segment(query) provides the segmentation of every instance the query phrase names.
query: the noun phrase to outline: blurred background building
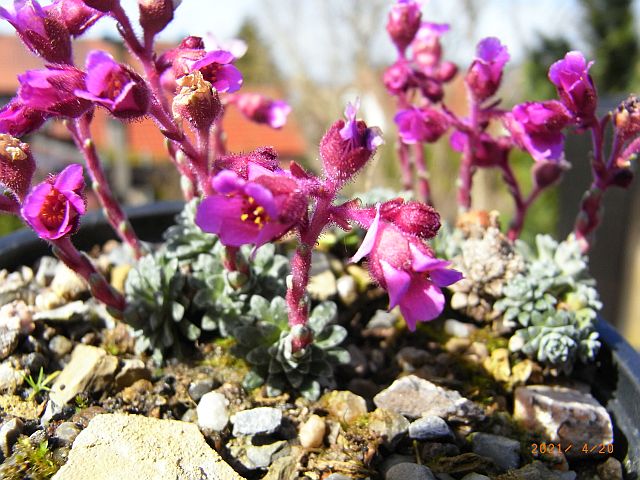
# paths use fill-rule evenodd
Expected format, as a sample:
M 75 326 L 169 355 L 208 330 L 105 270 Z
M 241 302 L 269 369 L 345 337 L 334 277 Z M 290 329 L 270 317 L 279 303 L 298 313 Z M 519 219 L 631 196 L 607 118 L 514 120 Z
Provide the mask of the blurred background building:
M 236 62 L 245 77 L 244 89 L 287 100 L 294 109 L 285 128 L 277 131 L 248 122 L 231 106 L 223 123 L 230 151 L 239 152 L 266 145 L 274 146 L 283 160 L 296 159 L 312 169 L 317 168 L 317 144 L 326 128 L 342 115 L 345 103 L 359 97 L 367 124 L 381 126 L 387 142 L 372 166 L 349 188 L 349 194 L 379 186 L 399 189 L 400 179 L 394 152 L 395 130 L 392 120 L 394 106 L 381 83 L 382 70 L 393 61 L 394 51 L 383 30 L 391 0 L 237 0 L 233 2 L 205 2 L 201 0 L 182 0 L 174 22 L 160 37 L 167 49 L 188 34 L 213 37 L 222 43 L 236 37 L 247 42 L 247 53 Z M 638 43 L 640 0 L 431 0 L 424 3 L 423 20 L 450 23 L 452 29 L 444 37 L 444 54 L 464 72 L 473 56 L 476 43 L 485 36 L 496 36 L 509 46 L 511 57 L 500 96 L 506 109 L 521 101 L 555 98 L 555 91 L 546 76 L 549 65 L 572 49 L 579 49 L 595 62 L 592 71 L 601 99 L 602 113 L 612 109 L 640 84 Z M 603 297 L 605 318 L 616 324 L 636 347 L 640 347 L 640 189 L 640 182 L 636 182 L 629 192 L 607 191 L 605 220 L 591 256 L 591 268 Z M 166 156 L 163 139 L 150 120 L 121 124 L 99 110 L 93 126 L 97 146 L 106 160 L 115 191 L 126 203 L 133 204 L 158 199 L 180 198 L 177 176 Z M 538 230 L 563 237 L 571 230 L 580 198 L 589 183 L 589 135 L 573 135 L 567 146 L 567 158 L 573 165 L 561 185 L 544 195 L 530 213 L 524 234 L 528 239 Z M 455 216 L 455 183 L 458 159 L 446 141 L 426 148 L 433 182 L 435 205 L 450 222 Z M 63 125 L 52 121 L 28 140 L 32 143 L 42 175 L 80 159 Z M 0 101 L 7 103 L 15 92 L 19 73 L 43 64 L 25 50 L 5 22 L 0 30 Z M 123 62 L 135 64 L 117 40 L 111 19 L 103 19 L 73 47 L 78 65 L 83 65 L 87 51 L 96 48 L 106 49 Z M 481 171 L 474 180 L 474 207 L 504 211 L 505 223 L 513 207 L 497 172 Z M 464 112 L 466 102 L 461 79 L 451 84 L 444 100 L 453 111 Z M 514 154 L 511 159 L 520 177 L 527 182 L 531 160 L 525 155 Z M 132 17 L 136 18 L 137 1 L 121 0 Z

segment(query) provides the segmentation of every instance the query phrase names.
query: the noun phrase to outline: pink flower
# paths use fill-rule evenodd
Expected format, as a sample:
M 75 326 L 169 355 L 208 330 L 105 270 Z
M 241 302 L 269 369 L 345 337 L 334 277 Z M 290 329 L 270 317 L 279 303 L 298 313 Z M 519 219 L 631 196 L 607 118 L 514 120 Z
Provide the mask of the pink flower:
M 186 75 L 198 70 L 202 73 L 204 80 L 209 81 L 217 91 L 231 93 L 239 90 L 243 82 L 243 78 L 241 72 L 231 63 L 236 59 L 230 52 L 223 50 L 218 50 L 207 52 L 202 48 L 190 48 L 192 44 L 200 47 L 204 47 L 204 43 L 197 43 L 198 37 L 189 37 L 183 41 L 183 44 L 172 52 L 168 57 L 173 57 L 173 72 L 176 78 Z
M 110 54 L 99 50 L 94 50 L 88 54 L 86 64 L 87 71 L 86 78 L 86 87 L 80 88 L 74 92 L 78 97 L 95 103 L 106 108 L 116 117 L 128 119 L 143 116 L 147 111 L 149 103 L 149 93 L 145 83 L 139 75 L 129 68 L 116 62 Z
M 357 262 L 367 255 L 369 260 L 368 265 L 371 276 L 389 293 L 389 309 L 398 305 L 410 331 L 414 331 L 417 323 L 431 320 L 436 318 L 443 312 L 445 300 L 441 287 L 451 285 L 462 278 L 462 273 L 448 268 L 450 262 L 435 258 L 429 248 L 419 238 L 408 235 L 394 224 L 384 219 L 381 206 L 378 205 L 376 214 L 359 249 L 350 261 Z
M 59 175 L 53 176 L 34 187 L 24 200 L 21 213 L 24 219 L 42 239 L 55 240 L 75 232 L 79 225 L 80 216 L 86 212 L 86 203 L 83 192 L 85 186 L 82 166 L 78 164 L 72 164 L 65 168 Z
M 234 103 L 243 114 L 249 119 L 257 123 L 264 124 L 276 129 L 280 128 L 285 125 L 288 116 L 291 111 L 291 107 L 286 102 L 279 100 L 273 100 L 260 94 L 254 93 L 247 93 L 245 94 L 240 94 L 234 99 Z
M 556 87 L 559 97 L 566 107 L 577 117 L 579 122 L 585 126 L 596 120 L 594 119 L 597 102 L 597 94 L 592 80 L 588 72 L 593 62 L 587 63 L 582 53 L 578 51 L 571 51 L 566 54 L 564 58 L 552 64 L 549 70 L 549 78 Z
M 395 115 L 394 120 L 398 127 L 399 134 L 404 144 L 413 144 L 421 142 L 426 142 L 431 143 L 436 141 L 445 133 L 449 126 L 448 120 L 446 116 L 438 111 L 428 107 L 419 108 L 411 107 L 409 109 L 401 110 Z
M 198 207 L 195 223 L 204 231 L 218 235 L 223 245 L 236 247 L 246 244 L 255 244 L 256 248 L 282 236 L 298 223 L 306 211 L 307 203 L 294 180 L 282 172 L 273 172 L 256 164 L 250 164 L 248 168 L 248 181 L 242 178 L 232 171 L 224 170 L 216 175 L 211 182 L 216 193 L 205 198 Z
M 26 106 L 19 98 L 14 98 L 0 110 L 0 132 L 7 133 L 16 137 L 21 137 L 39 129 L 49 116 L 45 113 Z
M 415 37 L 416 33 L 420 27 L 421 17 L 420 5 L 415 0 L 398 0 L 389 13 L 386 29 L 399 52 L 403 53 Z
M 466 75 L 465 80 L 472 94 L 477 101 L 482 101 L 490 97 L 495 94 L 501 82 L 504 66 L 510 57 L 506 47 L 502 44 L 498 38 L 493 37 L 489 37 L 480 41 L 477 47 L 475 60 L 472 63 Z

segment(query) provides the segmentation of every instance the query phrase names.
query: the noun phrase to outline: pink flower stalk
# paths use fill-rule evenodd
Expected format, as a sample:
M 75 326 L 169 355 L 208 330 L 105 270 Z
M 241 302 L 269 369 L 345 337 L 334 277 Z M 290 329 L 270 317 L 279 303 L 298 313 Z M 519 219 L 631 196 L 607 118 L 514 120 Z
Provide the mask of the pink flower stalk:
M 50 5 L 44 7 L 44 10 L 59 19 L 65 26 L 70 34 L 74 37 L 82 35 L 85 31 L 96 23 L 104 14 L 101 12 L 89 7 L 81 0 L 56 0 Z
M 511 147 L 511 143 L 508 137 L 503 137 L 495 138 L 484 132 L 477 137 L 475 147 L 471 152 L 471 165 L 474 167 L 498 167 L 506 164 Z M 450 138 L 450 143 L 453 149 L 459 152 L 464 152 L 468 145 L 469 139 L 468 135 L 460 131 L 455 131 Z
M 421 24 L 421 17 L 420 4 L 413 0 L 398 0 L 389 13 L 386 27 L 387 31 L 396 47 L 402 56 L 407 48 L 413 40 Z
M 567 53 L 563 59 L 556 62 L 549 68 L 549 78 L 556 87 L 559 97 L 564 104 L 573 114 L 581 126 L 590 126 L 596 121 L 595 116 L 597 101 L 597 93 L 593 82 L 588 72 L 594 62 L 587 63 L 582 53 L 578 51 L 572 51 Z
M 31 153 L 29 145 L 7 134 L 0 134 L 0 186 L 11 194 L 17 204 L 21 204 L 30 187 L 32 178 L 36 168 L 35 161 Z
M 80 216 L 86 212 L 86 202 L 83 191 L 85 185 L 82 166 L 77 164 L 72 164 L 64 169 L 59 175 L 52 176 L 32 189 L 24 201 L 22 208 L 22 215 L 25 220 L 41 238 L 48 240 L 55 240 L 75 232 L 79 225 Z
M 30 70 L 18 76 L 20 84 L 18 95 L 19 101 L 26 107 L 50 115 L 77 118 L 90 109 L 92 105 L 90 101 L 78 97 L 75 92 L 84 88 L 85 73 L 73 67 L 69 66 L 51 67 L 39 70 Z
M 198 207 L 196 218 L 196 224 L 205 231 L 219 236 L 221 242 L 227 246 L 238 247 L 245 244 L 253 244 L 257 248 L 284 235 L 299 222 L 306 210 L 307 202 L 293 179 L 282 172 L 273 172 L 252 163 L 249 167 L 249 180 L 244 180 L 231 170 L 224 170 L 216 175 L 211 182 L 216 193 L 205 198 Z
M 478 102 L 482 102 L 495 94 L 501 82 L 504 66 L 510 57 L 506 47 L 502 44 L 498 38 L 492 37 L 487 37 L 479 42 L 476 52 L 476 58 L 472 63 L 465 77 L 465 81 L 474 99 Z
M 0 6 L 0 18 L 4 18 L 13 26 L 23 42 L 29 49 L 49 62 L 60 64 L 72 64 L 71 53 L 71 39 L 70 34 L 62 20 L 51 12 L 43 9 L 36 0 L 14 0 L 12 11 Z
M 400 137 L 405 144 L 414 144 L 422 142 L 432 143 L 438 140 L 447 130 L 449 126 L 448 118 L 444 114 L 439 111 L 429 107 L 415 108 L 417 107 L 412 107 L 400 111 L 395 115 L 394 120 L 397 125 Z
M 364 121 L 356 120 L 357 111 L 359 106 L 359 101 L 354 104 L 349 103 L 345 110 L 346 121 L 339 120 L 333 124 L 321 140 L 319 149 L 327 179 L 334 183 L 336 188 L 351 178 L 364 166 L 383 142 L 381 130 L 376 127 L 368 128 Z
M 4 107 L 0 111 L 0 132 L 4 132 L 16 137 L 21 137 L 35 131 L 43 125 L 47 118 L 48 114 L 31 108 L 27 106 L 18 98 L 14 98 Z
M 414 331 L 418 322 L 430 321 L 438 317 L 444 309 L 445 299 L 441 287 L 448 286 L 460 280 L 463 275 L 459 272 L 449 268 L 450 262 L 435 258 L 431 250 L 419 239 L 405 233 L 392 223 L 385 220 L 381 214 L 382 207 L 378 206 L 376 215 L 367 232 L 360 247 L 351 261 L 356 262 L 368 255 L 368 265 L 371 276 L 389 293 L 389 308 L 399 307 L 410 331 Z
M 110 54 L 99 50 L 92 50 L 87 57 L 86 66 L 87 71 L 85 83 L 87 85 L 74 91 L 76 96 L 106 108 L 117 118 L 130 119 L 146 115 L 149 105 L 149 91 L 144 81 L 139 75 L 129 68 L 116 62 Z
M 282 128 L 285 124 L 288 116 L 291 111 L 291 107 L 285 102 L 280 100 L 274 100 L 257 93 L 246 93 L 237 95 L 233 101 L 243 115 L 254 122 L 267 125 L 275 129 Z
M 173 52 L 173 72 L 176 78 L 189 74 L 196 70 L 201 72 L 205 80 L 211 83 L 214 88 L 220 92 L 225 92 L 232 93 L 240 89 L 243 82 L 243 78 L 241 72 L 231 63 L 236 59 L 231 53 L 223 50 L 219 50 L 207 52 L 202 48 L 188 48 L 180 47 Z M 188 43 L 195 43 L 191 41 Z

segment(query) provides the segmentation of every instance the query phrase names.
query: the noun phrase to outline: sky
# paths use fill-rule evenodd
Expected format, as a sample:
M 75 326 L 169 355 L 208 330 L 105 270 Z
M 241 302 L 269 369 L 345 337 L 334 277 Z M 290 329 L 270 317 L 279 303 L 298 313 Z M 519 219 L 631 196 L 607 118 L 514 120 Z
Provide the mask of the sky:
M 201 36 L 211 33 L 221 40 L 233 38 L 246 19 L 251 18 L 256 21 L 264 40 L 269 44 L 280 67 L 287 73 L 301 68 L 318 80 L 330 80 L 337 70 L 348 70 L 350 49 L 347 41 L 336 32 L 339 26 L 334 26 L 331 9 L 321 12 L 323 0 L 183 0 L 176 12 L 174 21 L 161 35 L 160 39 L 175 41 L 189 34 Z M 448 58 L 461 63 L 467 63 L 473 54 L 474 45 L 484 36 L 497 36 L 509 47 L 513 63 L 522 60 L 527 47 L 533 45 L 539 33 L 551 36 L 563 34 L 578 48 L 584 46 L 580 34 L 581 19 L 577 7 L 577 0 L 465 0 L 423 0 L 423 18 L 430 21 L 452 24 L 452 29 L 444 38 L 445 51 Z M 389 63 L 393 56 L 393 50 L 383 31 L 384 17 L 379 24 L 370 27 L 379 33 L 370 46 L 372 62 L 382 64 Z M 98 22 L 90 32 L 92 36 L 114 35 L 114 23 L 109 19 Z M 137 16 L 137 0 L 122 0 L 122 4 L 132 17 Z M 304 53 L 296 64 L 290 52 L 293 47 Z M 463 6 L 467 3 L 479 10 L 472 18 Z M 0 22 L 0 32 L 8 34 L 12 31 L 6 22 Z M 0 0 L 0 5 L 8 7 L 13 1 Z M 339 6 L 349 4 L 344 0 L 340 0 Z M 292 15 L 293 5 L 296 13 Z

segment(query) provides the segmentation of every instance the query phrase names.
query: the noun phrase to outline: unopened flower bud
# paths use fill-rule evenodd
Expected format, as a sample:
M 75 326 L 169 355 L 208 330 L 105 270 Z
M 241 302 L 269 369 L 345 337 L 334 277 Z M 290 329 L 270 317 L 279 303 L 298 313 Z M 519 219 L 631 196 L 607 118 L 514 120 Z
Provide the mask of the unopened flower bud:
M 30 150 L 29 145 L 7 134 L 0 134 L 0 185 L 11 192 L 18 200 L 22 201 L 29 188 L 33 174 L 35 170 L 35 162 Z
M 564 58 L 551 65 L 548 75 L 550 80 L 556 87 L 559 97 L 564 104 L 575 116 L 580 126 L 586 127 L 596 121 L 595 114 L 597 103 L 597 95 L 594 84 L 588 72 L 594 62 L 587 62 L 580 51 L 571 51 L 566 54 Z
M 234 103 L 242 113 L 249 119 L 260 124 L 264 124 L 276 129 L 280 128 L 285 125 L 287 117 L 291 110 L 291 107 L 286 102 L 278 100 L 273 100 L 260 94 L 254 93 L 238 94 Z
M 612 184 L 621 188 L 628 188 L 634 178 L 634 174 L 630 167 L 630 163 L 627 161 L 625 166 L 619 166 L 614 169 L 611 179 L 611 184 Z
M 404 202 L 400 197 L 381 204 L 380 209 L 380 218 L 393 224 L 398 228 L 405 233 L 425 239 L 429 239 L 435 237 L 441 225 L 440 216 L 434 208 L 428 205 L 415 201 Z
M 499 39 L 491 36 L 480 41 L 477 47 L 476 56 L 467 73 L 465 80 L 467 86 L 475 99 L 480 102 L 490 97 L 495 94 L 501 82 L 504 65 L 510 58 L 506 46 L 502 45 Z
M 535 184 L 541 189 L 545 188 L 554 184 L 560 179 L 564 171 L 568 169 L 569 165 L 567 162 L 545 161 L 536 161 L 533 167 L 532 171 Z
M 140 23 L 146 34 L 155 34 L 163 30 L 173 19 L 174 11 L 180 3 L 180 0 L 138 0 L 140 16 Z
M 104 15 L 103 13 L 89 7 L 81 1 L 75 0 L 59 0 L 45 7 L 44 10 L 53 14 L 54 16 L 62 21 L 71 35 L 76 37 L 82 34 Z
M 395 45 L 398 50 L 403 53 L 415 37 L 421 23 L 421 16 L 420 5 L 413 0 L 399 0 L 392 8 L 389 14 L 386 29 Z
M 105 13 L 111 11 L 118 3 L 119 5 L 119 0 L 83 0 L 86 5 L 97 10 Z
M 458 73 L 458 68 L 453 62 L 446 61 L 441 64 L 438 70 L 438 79 L 442 82 L 447 82 L 453 79 L 453 77 Z
M 174 116 L 185 119 L 198 130 L 206 130 L 215 122 L 222 112 L 222 105 L 218 96 L 217 92 L 213 90 L 211 84 L 203 79 L 201 71 L 196 71 L 191 74 L 182 77 L 177 80 L 178 88 L 178 92 L 174 98 L 172 108 Z

